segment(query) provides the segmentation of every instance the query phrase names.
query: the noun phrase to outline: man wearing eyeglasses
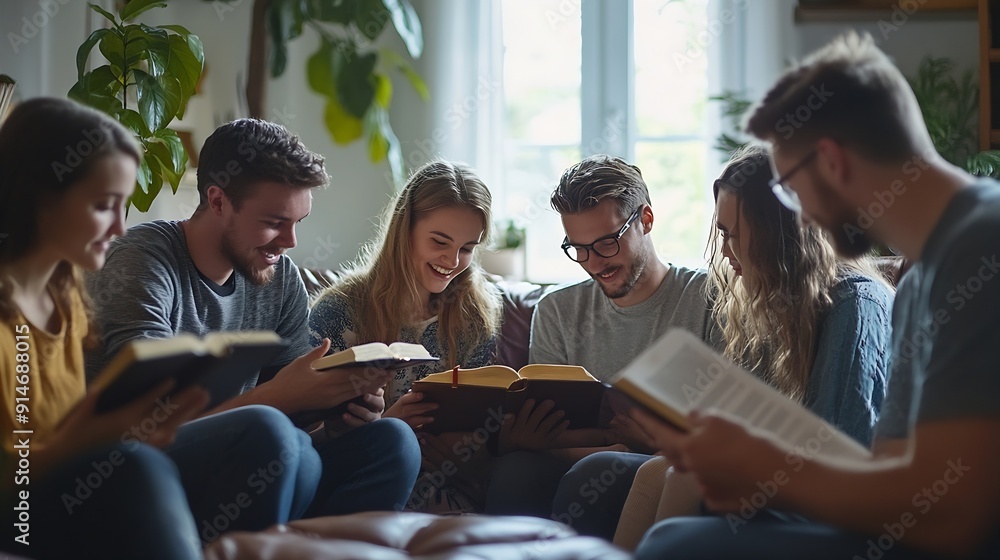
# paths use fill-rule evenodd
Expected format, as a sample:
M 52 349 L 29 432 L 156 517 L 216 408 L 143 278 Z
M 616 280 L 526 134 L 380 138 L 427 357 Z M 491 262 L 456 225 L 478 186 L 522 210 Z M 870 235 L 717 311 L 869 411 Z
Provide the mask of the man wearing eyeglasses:
M 791 209 L 830 232 L 840 253 L 856 256 L 876 240 L 895 248 L 914 264 L 899 285 L 893 311 L 891 375 L 869 460 L 823 459 L 748 428 L 742 421 L 705 411 L 690 418 L 691 429 L 684 434 L 638 411 L 634 414 L 676 469 L 689 472 L 696 478 L 707 508 L 718 515 L 668 519 L 651 528 L 637 550 L 637 558 L 901 559 L 962 558 L 1000 558 L 1000 376 L 997 371 L 1000 348 L 1000 245 L 1000 189 L 993 179 L 972 177 L 937 154 L 908 81 L 869 37 L 850 33 L 837 39 L 784 74 L 747 121 L 749 132 L 772 145 L 776 195 Z M 811 90 L 828 87 L 831 97 L 790 138 L 774 125 L 808 102 Z M 740 507 L 768 484 L 774 484 L 765 506 L 806 516 L 811 521 L 789 522 L 763 512 L 749 519 Z M 919 173 L 914 173 L 914 157 L 923 162 Z
M 657 256 L 651 235 L 655 218 L 646 184 L 638 168 L 617 157 L 596 154 L 567 169 L 551 197 L 552 207 L 559 212 L 566 234 L 561 246 L 567 257 L 583 268 L 591 278 L 549 293 L 538 303 L 532 320 L 529 362 L 581 365 L 600 380 L 609 380 L 671 327 L 685 328 L 715 346 L 709 304 L 704 291 L 706 272 L 665 263 Z M 614 452 L 594 453 L 602 448 L 578 449 L 537 453 L 518 451 L 499 458 L 487 500 L 487 512 L 494 513 L 545 515 L 551 501 L 553 518 L 570 524 L 581 533 L 611 538 L 636 471 L 653 450 L 646 437 L 629 418 L 616 415 L 607 440 L 617 452 L 627 448 L 641 453 Z M 606 471 L 615 473 L 614 481 L 591 485 L 588 481 Z M 586 456 L 574 466 L 574 460 Z

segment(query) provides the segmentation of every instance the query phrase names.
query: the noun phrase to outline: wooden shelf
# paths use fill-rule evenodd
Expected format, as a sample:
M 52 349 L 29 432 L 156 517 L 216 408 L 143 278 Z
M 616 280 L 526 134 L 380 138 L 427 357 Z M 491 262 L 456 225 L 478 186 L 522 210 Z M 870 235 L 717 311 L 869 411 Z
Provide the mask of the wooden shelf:
M 990 62 L 1000 62 L 1000 49 L 994 49 L 989 49 L 988 53 L 988 57 Z
M 845 22 L 859 22 L 883 20 L 889 21 L 893 15 L 895 2 L 881 2 L 869 0 L 857 0 L 853 2 L 840 2 L 827 4 L 822 2 L 800 3 L 795 7 L 794 18 L 796 23 Z M 948 2 L 927 2 L 912 14 L 908 14 L 908 20 L 921 21 L 973 21 L 977 19 L 977 0 L 955 0 Z
M 990 141 L 992 146 L 996 146 L 1000 145 L 1000 129 L 992 129 L 990 132 Z

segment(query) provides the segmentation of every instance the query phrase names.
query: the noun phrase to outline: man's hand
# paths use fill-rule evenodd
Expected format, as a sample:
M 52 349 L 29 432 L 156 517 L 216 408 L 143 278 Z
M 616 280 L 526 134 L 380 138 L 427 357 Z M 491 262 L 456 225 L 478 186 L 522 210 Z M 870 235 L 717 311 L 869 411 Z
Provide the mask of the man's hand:
M 536 407 L 534 399 L 527 399 L 516 417 L 509 414 L 505 416 L 500 430 L 498 451 L 500 455 L 516 450 L 533 450 L 550 449 L 569 425 L 569 420 L 562 420 L 565 413 L 561 410 L 551 412 L 556 404 L 550 400 L 545 400 Z
M 279 371 L 271 381 L 260 386 L 254 390 L 258 402 L 271 405 L 288 414 L 304 411 L 328 409 L 366 393 L 375 393 L 391 379 L 393 372 L 376 368 L 338 368 L 319 371 L 312 369 L 311 364 L 326 354 L 330 346 L 329 339 L 324 339 L 322 344 L 294 361 Z
M 400 397 L 391 407 L 383 412 L 382 417 L 394 417 L 402 420 L 415 430 L 434 421 L 433 417 L 426 414 L 440 407 L 437 403 L 427 403 L 421 402 L 425 394 L 409 392 Z

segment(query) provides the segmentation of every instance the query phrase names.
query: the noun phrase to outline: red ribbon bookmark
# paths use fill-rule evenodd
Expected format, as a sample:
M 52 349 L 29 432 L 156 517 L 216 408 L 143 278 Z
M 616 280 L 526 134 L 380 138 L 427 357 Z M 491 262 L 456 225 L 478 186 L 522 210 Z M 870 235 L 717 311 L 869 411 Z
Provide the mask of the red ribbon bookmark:
M 458 377 L 460 365 L 455 365 L 452 372 L 453 373 L 452 380 L 452 388 L 458 388 Z

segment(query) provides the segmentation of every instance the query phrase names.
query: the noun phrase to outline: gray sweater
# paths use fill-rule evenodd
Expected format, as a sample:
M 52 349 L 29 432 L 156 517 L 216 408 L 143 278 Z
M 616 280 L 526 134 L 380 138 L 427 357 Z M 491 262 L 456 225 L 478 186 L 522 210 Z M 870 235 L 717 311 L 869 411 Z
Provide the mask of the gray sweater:
M 95 305 L 97 321 L 102 333 L 102 347 L 87 354 L 87 376 L 91 381 L 125 342 L 133 339 L 170 337 L 180 333 L 190 333 L 200 336 L 212 331 L 272 330 L 292 343 L 275 361 L 273 367 L 287 363 L 310 350 L 308 335 L 308 300 L 305 288 L 294 264 L 288 256 L 282 256 L 277 264 L 273 280 L 265 286 L 256 286 L 236 271 L 222 287 L 202 276 L 192 261 L 180 223 L 173 221 L 155 221 L 137 225 L 129 229 L 125 236 L 113 242 L 102 270 L 86 275 L 86 285 Z M 255 385 L 257 375 L 253 374 L 246 387 Z

